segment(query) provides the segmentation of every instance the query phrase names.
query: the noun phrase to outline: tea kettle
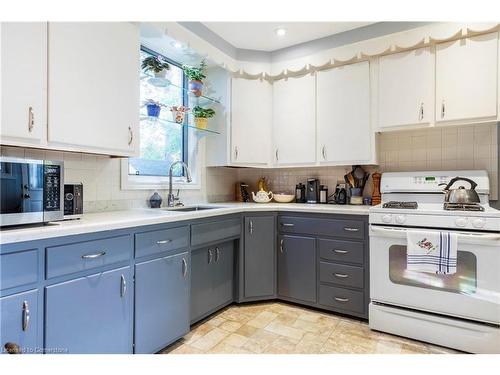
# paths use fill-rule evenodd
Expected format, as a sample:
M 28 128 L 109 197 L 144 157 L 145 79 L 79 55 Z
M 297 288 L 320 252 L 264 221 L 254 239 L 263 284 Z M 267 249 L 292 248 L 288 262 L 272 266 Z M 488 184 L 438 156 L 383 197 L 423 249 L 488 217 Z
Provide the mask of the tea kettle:
M 456 177 L 451 179 L 448 184 L 438 184 L 441 185 L 447 185 L 443 190 L 445 194 L 445 202 L 450 203 L 479 203 L 480 199 L 475 189 L 477 185 L 473 180 L 467 178 L 461 177 Z M 466 189 L 463 185 L 451 190 L 451 187 L 456 181 L 467 181 L 470 185 L 470 189 Z

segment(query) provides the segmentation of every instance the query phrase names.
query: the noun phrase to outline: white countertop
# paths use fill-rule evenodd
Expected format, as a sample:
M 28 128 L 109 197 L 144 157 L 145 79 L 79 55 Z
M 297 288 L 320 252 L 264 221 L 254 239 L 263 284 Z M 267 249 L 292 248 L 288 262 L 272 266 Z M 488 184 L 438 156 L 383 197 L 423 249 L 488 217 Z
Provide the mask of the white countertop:
M 217 209 L 186 212 L 178 212 L 159 209 L 141 209 L 84 214 L 81 219 L 51 223 L 47 225 L 28 226 L 2 229 L 0 233 L 0 244 L 5 244 L 64 236 L 81 234 L 149 225 L 196 219 L 244 212 L 275 211 L 343 214 L 360 215 L 368 215 L 369 206 L 309 204 L 285 203 L 213 203 L 211 204 L 200 204 L 200 206 L 209 206 L 222 207 Z

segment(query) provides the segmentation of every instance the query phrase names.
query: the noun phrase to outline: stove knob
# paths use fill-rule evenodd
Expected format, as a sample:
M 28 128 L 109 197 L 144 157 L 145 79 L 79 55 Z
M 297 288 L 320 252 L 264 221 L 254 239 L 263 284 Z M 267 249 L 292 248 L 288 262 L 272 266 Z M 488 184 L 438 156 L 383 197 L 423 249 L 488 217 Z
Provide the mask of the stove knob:
M 392 220 L 392 215 L 388 214 L 384 214 L 382 217 L 382 221 L 385 223 L 390 223 Z
M 465 227 L 467 224 L 467 218 L 463 217 L 462 217 L 455 219 L 455 224 L 459 227 Z
M 477 218 L 472 221 L 473 228 L 482 228 L 484 227 L 486 223 L 485 219 Z
M 402 215 L 397 215 L 395 219 L 396 219 L 396 223 L 401 224 L 403 224 L 406 220 L 406 216 Z

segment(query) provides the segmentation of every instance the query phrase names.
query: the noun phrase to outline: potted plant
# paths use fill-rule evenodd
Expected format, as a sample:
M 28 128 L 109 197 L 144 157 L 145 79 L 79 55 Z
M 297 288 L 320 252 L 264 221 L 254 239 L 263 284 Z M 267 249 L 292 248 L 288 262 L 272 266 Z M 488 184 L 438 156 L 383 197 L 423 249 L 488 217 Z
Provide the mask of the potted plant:
M 164 105 L 159 102 L 155 101 L 151 99 L 148 99 L 145 103 L 145 105 L 147 109 L 147 115 L 150 117 L 159 117 L 162 105 L 163 107 Z
M 167 73 L 170 69 L 170 65 L 160 56 L 150 56 L 143 59 L 141 67 L 145 73 L 152 71 L 156 78 L 165 78 Z
M 184 106 L 173 106 L 169 109 L 172 113 L 173 121 L 177 123 L 182 124 L 184 121 L 185 115 L 189 110 L 189 108 Z
M 215 112 L 213 109 L 209 108 L 203 108 L 199 106 L 197 106 L 193 108 L 193 112 L 195 124 L 196 127 L 202 129 L 206 129 L 207 127 L 208 122 L 208 118 L 211 118 L 215 116 Z
M 189 89 L 194 95 L 198 97 L 202 95 L 203 81 L 206 77 L 206 63 L 203 59 L 198 66 L 183 65 L 182 68 L 185 74 L 189 80 Z

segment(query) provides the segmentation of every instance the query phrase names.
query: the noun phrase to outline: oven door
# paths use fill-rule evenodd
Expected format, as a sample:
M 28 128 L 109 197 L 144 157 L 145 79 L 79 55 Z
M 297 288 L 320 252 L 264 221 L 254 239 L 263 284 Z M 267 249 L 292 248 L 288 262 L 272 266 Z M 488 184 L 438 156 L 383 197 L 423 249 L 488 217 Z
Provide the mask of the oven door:
M 500 324 L 500 233 L 458 232 L 457 272 L 452 275 L 441 275 L 424 272 L 410 271 L 406 269 L 406 229 L 371 225 L 370 230 L 370 292 L 372 301 L 436 313 L 496 324 Z

